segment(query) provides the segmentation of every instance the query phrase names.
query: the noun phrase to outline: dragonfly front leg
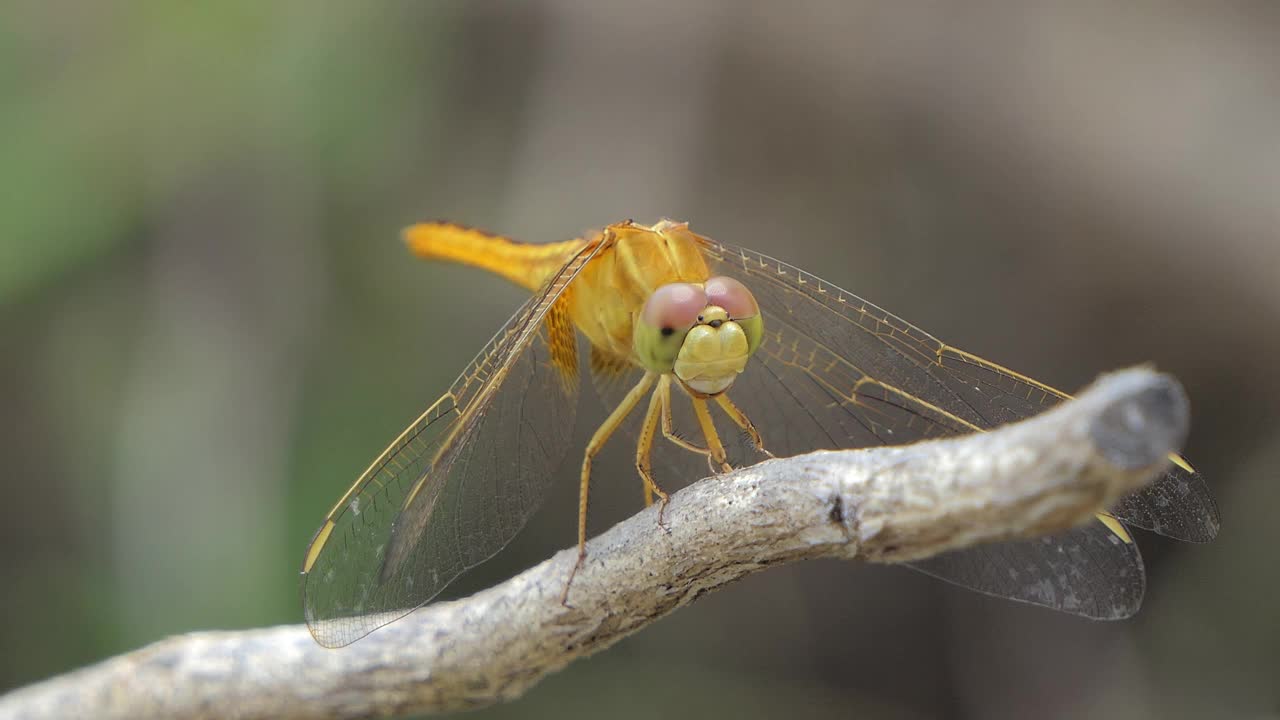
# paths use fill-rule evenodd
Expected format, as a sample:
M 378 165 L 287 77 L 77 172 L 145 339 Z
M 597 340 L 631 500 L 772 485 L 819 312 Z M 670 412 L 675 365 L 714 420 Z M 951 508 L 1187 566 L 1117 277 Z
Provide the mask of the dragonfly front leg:
M 580 477 L 580 502 L 578 522 L 578 552 L 577 559 L 564 588 L 561 598 L 561 605 L 567 605 L 567 598 L 572 581 L 585 558 L 586 526 L 591 466 L 594 458 L 604 446 L 612 435 L 643 397 L 653 386 L 658 374 L 652 372 L 646 372 L 639 382 L 635 385 L 594 433 L 585 450 Z
M 705 399 L 700 397 L 691 397 L 693 408 L 699 424 L 703 432 L 709 451 L 709 458 L 713 465 L 719 465 L 722 472 L 730 472 L 732 468 L 727 461 L 727 456 L 719 437 Z
M 693 453 L 709 457 L 710 452 L 708 448 L 694 444 L 675 433 L 671 404 L 671 383 L 670 376 L 665 375 L 660 378 L 657 391 L 661 398 L 662 409 L 661 426 L 664 437 L 674 444 Z
M 669 499 L 668 494 L 656 485 L 651 473 L 651 458 L 652 442 L 658 427 L 662 404 L 660 392 L 655 391 L 652 395 L 641 429 L 635 457 L 635 465 L 644 483 L 645 507 L 651 506 L 655 494 L 661 499 L 658 522 L 660 526 L 664 524 L 663 516 Z
M 750 438 L 758 451 L 770 458 L 775 456 L 765 448 L 761 435 L 747 416 L 729 399 L 727 391 L 716 396 L 716 401 L 724 411 Z

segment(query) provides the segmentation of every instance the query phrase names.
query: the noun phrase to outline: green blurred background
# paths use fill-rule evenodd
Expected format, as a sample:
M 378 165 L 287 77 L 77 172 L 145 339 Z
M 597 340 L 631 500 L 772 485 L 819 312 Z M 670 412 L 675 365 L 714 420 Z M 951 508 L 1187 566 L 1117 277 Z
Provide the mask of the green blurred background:
M 412 261 L 397 234 L 415 219 L 446 218 L 545 242 L 619 219 L 688 218 L 696 230 L 792 261 L 972 351 L 1070 390 L 1115 367 L 1149 360 L 1183 380 L 1195 407 L 1188 454 L 1208 478 L 1223 508 L 1224 532 L 1211 546 L 1185 546 L 1142 533 L 1150 580 L 1145 610 L 1131 622 L 1101 624 L 977 596 L 899 569 L 816 562 L 772 570 L 728 588 L 546 681 L 518 703 L 473 717 L 1046 717 L 1280 717 L 1280 629 L 1274 508 L 1280 505 L 1280 288 L 1280 9 L 1266 2 L 1173 5 L 730 2 L 320 3 L 4 2 L 0 15 L 0 493 L 0 691 L 62 672 L 177 632 L 300 622 L 297 574 L 305 544 L 330 505 L 376 453 L 431 401 L 522 300 L 521 292 L 481 273 Z M 524 535 L 454 592 L 490 584 L 574 542 L 575 491 L 571 468 Z M 596 483 L 595 532 L 639 508 L 638 481 Z

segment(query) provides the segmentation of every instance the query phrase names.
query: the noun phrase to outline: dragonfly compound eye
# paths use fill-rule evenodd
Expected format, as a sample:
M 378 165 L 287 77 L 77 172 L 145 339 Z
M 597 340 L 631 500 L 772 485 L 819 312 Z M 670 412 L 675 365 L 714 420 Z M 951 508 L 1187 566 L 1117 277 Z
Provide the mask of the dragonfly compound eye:
M 718 306 L 725 309 L 731 319 L 738 320 L 759 315 L 759 308 L 753 295 L 748 288 L 736 279 L 722 276 L 718 276 L 709 279 L 704 285 L 708 304 Z
M 701 286 L 689 283 L 672 283 L 658 288 L 650 295 L 637 319 L 633 332 L 633 347 L 639 360 L 647 369 L 664 373 L 671 372 L 676 358 L 687 334 L 692 327 L 697 324 L 699 315 L 707 305 L 707 295 Z
M 733 278 L 721 276 L 709 278 L 704 285 L 708 304 L 722 308 L 726 311 L 729 319 L 739 324 L 746 335 L 749 346 L 748 353 L 754 353 L 763 339 L 763 325 L 758 305 L 752 293 L 744 284 Z

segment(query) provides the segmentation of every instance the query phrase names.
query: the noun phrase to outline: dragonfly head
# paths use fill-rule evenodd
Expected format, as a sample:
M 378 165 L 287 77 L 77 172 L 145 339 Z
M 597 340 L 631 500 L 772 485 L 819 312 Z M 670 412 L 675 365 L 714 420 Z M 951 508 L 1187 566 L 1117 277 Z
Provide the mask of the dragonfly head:
M 763 325 L 758 306 L 750 291 L 741 283 L 729 277 L 712 277 L 704 283 L 673 283 L 660 287 L 650 295 L 635 324 L 633 339 L 634 350 L 642 365 L 651 371 L 675 374 L 686 387 L 699 393 L 714 395 L 726 390 L 743 370 L 748 359 L 759 346 L 763 338 Z

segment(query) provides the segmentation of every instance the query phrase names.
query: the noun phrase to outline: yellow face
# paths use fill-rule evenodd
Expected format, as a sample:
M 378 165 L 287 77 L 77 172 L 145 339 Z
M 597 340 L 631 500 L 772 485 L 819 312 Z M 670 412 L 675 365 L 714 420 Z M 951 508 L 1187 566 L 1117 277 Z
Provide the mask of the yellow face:
M 728 277 L 714 277 L 701 284 L 675 283 L 660 287 L 648 298 L 634 326 L 633 349 L 645 369 L 663 373 L 674 373 L 686 387 L 700 394 L 713 395 L 725 391 L 745 368 L 747 361 L 763 340 L 763 324 L 756 301 L 748 289 L 738 281 Z

